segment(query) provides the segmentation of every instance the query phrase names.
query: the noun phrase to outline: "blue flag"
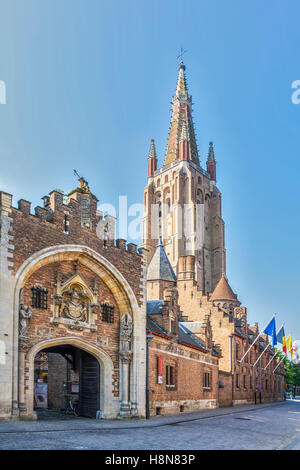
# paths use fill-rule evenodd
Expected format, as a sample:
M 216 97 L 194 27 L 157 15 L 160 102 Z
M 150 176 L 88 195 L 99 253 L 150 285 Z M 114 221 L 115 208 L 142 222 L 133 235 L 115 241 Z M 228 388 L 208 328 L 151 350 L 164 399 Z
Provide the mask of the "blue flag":
M 267 326 L 264 330 L 263 333 L 267 334 L 272 337 L 272 347 L 275 347 L 273 346 L 277 345 L 276 327 L 275 324 L 275 317 L 273 317 L 269 324 Z

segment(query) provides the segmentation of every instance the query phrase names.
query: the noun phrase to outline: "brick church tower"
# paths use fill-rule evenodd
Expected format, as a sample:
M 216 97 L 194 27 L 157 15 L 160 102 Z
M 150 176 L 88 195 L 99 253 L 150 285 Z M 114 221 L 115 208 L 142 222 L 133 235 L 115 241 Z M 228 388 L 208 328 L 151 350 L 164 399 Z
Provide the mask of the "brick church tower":
M 143 245 L 148 251 L 148 263 L 151 262 L 156 249 L 161 250 L 161 239 L 166 254 L 176 276 L 180 275 L 179 258 L 189 256 L 193 261 L 193 272 L 189 274 L 196 280 L 199 289 L 205 293 L 212 292 L 226 269 L 224 231 L 224 224 L 221 214 L 221 194 L 216 185 L 216 163 L 212 141 L 209 144 L 209 150 L 205 169 L 201 166 L 197 146 L 192 116 L 192 98 L 188 92 L 185 74 L 185 66 L 182 61 L 179 66 L 176 92 L 172 100 L 172 116 L 164 165 L 157 170 L 157 158 L 154 140 L 152 138 L 148 160 L 148 181 L 144 192 Z

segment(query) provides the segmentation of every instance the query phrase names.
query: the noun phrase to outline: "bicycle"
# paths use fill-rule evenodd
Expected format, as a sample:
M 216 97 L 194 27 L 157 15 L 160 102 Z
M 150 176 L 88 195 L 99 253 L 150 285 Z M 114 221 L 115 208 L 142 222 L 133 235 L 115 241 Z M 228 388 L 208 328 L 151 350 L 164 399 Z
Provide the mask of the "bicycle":
M 64 409 L 64 413 L 67 415 L 68 414 L 72 414 L 75 416 L 79 416 L 78 403 L 79 402 L 75 402 L 73 403 L 71 398 L 69 397 L 67 397 L 67 400 L 66 405 Z

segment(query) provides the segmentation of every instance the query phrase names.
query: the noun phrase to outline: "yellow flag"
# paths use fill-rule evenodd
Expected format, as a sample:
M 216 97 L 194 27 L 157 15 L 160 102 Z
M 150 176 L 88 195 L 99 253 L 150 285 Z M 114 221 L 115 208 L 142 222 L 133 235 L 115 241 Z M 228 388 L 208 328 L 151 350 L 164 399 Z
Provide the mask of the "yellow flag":
M 292 340 L 291 336 L 289 336 L 287 340 L 287 349 L 290 353 L 291 355 L 291 359 L 293 356 Z

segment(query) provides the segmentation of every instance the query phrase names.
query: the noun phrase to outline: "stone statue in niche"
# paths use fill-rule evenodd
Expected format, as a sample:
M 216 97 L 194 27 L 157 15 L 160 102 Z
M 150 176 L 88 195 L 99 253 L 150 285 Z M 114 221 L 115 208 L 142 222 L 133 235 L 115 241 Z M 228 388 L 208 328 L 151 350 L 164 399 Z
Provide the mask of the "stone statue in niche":
M 68 318 L 79 321 L 88 322 L 88 316 L 89 300 L 86 293 L 83 289 L 81 290 L 77 287 L 69 287 L 71 288 L 63 293 L 61 303 L 59 316 Z
M 32 315 L 32 311 L 31 310 L 28 306 L 21 304 L 19 314 L 19 336 L 24 338 L 27 337 L 27 330 L 29 319 L 30 319 Z
M 133 328 L 131 315 L 127 314 L 123 314 L 120 321 L 120 348 L 122 353 L 127 353 L 131 352 L 131 341 Z

